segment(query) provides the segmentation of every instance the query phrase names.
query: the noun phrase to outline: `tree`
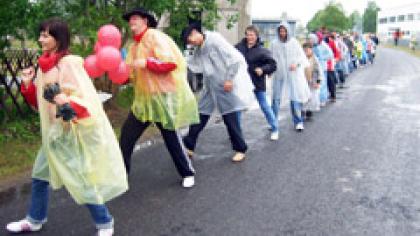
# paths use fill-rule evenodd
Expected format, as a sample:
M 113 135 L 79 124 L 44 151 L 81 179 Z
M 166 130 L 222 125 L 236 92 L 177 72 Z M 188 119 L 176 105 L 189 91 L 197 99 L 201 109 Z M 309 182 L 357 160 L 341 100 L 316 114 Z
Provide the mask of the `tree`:
M 0 1 L 0 22 L 3 22 L 0 25 L 0 49 L 10 45 L 10 38 L 23 39 L 24 35 L 25 24 L 28 22 L 24 20 L 28 17 L 28 10 L 29 4 L 28 0 L 17 0 L 13 1 Z
M 11 1 L 0 1 L 0 21 L 8 24 L 0 24 L 0 53 L 6 47 L 10 45 L 10 35 L 24 43 L 28 40 L 36 42 L 39 34 L 38 29 L 38 24 L 43 20 L 55 16 L 62 18 L 69 23 L 73 36 L 70 49 L 72 53 L 85 57 L 93 52 L 93 48 L 97 35 L 97 31 L 101 25 L 108 24 L 115 24 L 121 30 L 123 37 L 123 45 L 129 39 L 130 35 L 128 25 L 122 18 L 123 13 L 137 6 L 141 6 L 155 13 L 159 21 L 162 16 L 169 17 L 169 25 L 164 30 L 181 46 L 180 34 L 182 29 L 193 19 L 199 20 L 208 29 L 213 29 L 220 17 L 218 9 L 217 0 L 15 0 Z M 95 84 L 100 90 L 111 92 L 115 95 L 118 90 L 109 80 L 95 80 Z M 237 20 L 237 16 L 233 15 L 228 17 L 231 22 Z M 228 0 L 229 4 L 234 4 L 237 0 Z
M 337 31 L 344 31 L 349 29 L 349 20 L 346 16 L 343 9 L 342 5 L 333 1 L 332 1 L 327 4 L 325 8 L 317 12 L 312 19 L 308 22 L 307 27 L 309 31 L 314 31 L 318 29 L 323 26 L 330 30 Z
M 353 29 L 361 22 L 362 22 L 362 17 L 360 13 L 356 10 L 352 12 L 349 17 L 349 26 L 352 30 Z
M 363 32 L 367 32 L 376 33 L 377 23 L 377 18 L 378 12 L 380 9 L 377 5 L 375 1 L 369 1 L 367 7 L 364 12 L 363 17 Z
M 72 51 L 77 54 L 84 56 L 91 52 L 96 38 L 96 32 L 99 27 L 104 24 L 111 23 L 117 25 L 122 31 L 125 42 L 129 36 L 129 31 L 121 16 L 125 12 L 130 9 L 137 6 L 142 6 L 154 12 L 159 19 L 162 15 L 169 15 L 170 20 L 169 27 L 163 29 L 181 45 L 180 38 L 180 33 L 183 27 L 187 25 L 190 19 L 199 17 L 204 26 L 209 29 L 213 29 L 220 17 L 216 0 L 108 0 L 16 0 L 12 1 L 1 1 L 0 6 L 0 18 L 1 22 L 8 22 L 8 24 L 0 24 L 0 50 L 11 44 L 8 36 L 12 36 L 23 41 L 27 39 L 36 41 L 38 34 L 37 30 L 39 22 L 50 17 L 55 16 L 61 17 L 68 22 L 75 40 L 72 46 Z M 237 20 L 237 16 L 230 16 L 231 21 Z M 237 0 L 228 0 L 233 5 Z M 196 12 L 203 13 L 197 16 Z

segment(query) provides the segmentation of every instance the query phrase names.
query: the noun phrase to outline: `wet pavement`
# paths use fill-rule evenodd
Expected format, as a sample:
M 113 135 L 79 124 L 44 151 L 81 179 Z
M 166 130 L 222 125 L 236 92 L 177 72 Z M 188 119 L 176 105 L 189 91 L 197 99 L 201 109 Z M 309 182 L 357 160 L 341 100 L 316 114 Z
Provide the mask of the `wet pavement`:
M 232 153 L 223 123 L 212 122 L 200 136 L 194 163 L 197 172 L 196 185 L 193 189 L 182 189 L 178 178 L 167 151 L 160 141 L 135 153 L 129 192 L 108 204 L 115 219 L 116 235 L 304 235 L 420 235 L 420 60 L 401 52 L 388 49 L 380 49 L 375 64 L 359 70 L 351 75 L 346 88 L 339 91 L 337 103 L 328 105 L 321 113 L 316 113 L 312 122 L 306 123 L 304 133 L 296 133 L 293 129 L 288 109 L 282 112 L 280 140 L 274 142 L 269 140 L 268 126 L 261 112 L 257 109 L 243 114 L 243 129 L 250 149 L 245 162 L 234 165 L 230 160 Z M 51 193 L 48 223 L 42 232 L 32 235 L 94 235 L 95 229 L 86 209 L 75 204 L 65 191 Z M 2 227 L 9 221 L 24 217 L 28 199 L 28 188 L 24 187 L 0 198 L 0 235 L 7 235 Z

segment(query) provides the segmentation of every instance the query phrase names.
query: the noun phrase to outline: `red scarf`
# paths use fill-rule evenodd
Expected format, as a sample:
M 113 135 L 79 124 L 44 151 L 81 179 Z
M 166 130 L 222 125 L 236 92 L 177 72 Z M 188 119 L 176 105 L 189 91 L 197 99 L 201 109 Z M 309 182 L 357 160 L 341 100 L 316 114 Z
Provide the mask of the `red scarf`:
M 42 72 L 45 73 L 47 72 L 57 65 L 60 59 L 69 53 L 68 51 L 62 51 L 64 52 L 54 53 L 44 52 L 38 60 L 38 63 L 40 67 Z
M 135 35 L 133 35 L 134 42 L 135 40 L 138 44 L 140 42 L 146 32 L 148 28 L 147 27 L 144 31 L 139 34 Z

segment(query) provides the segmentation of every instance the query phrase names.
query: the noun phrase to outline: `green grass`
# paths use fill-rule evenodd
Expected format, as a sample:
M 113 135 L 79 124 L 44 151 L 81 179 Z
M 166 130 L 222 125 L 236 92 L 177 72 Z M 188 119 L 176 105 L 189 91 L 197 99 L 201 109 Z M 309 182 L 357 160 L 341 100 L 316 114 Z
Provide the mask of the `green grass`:
M 40 123 L 38 114 L 32 111 L 23 103 L 23 99 L 19 98 L 19 102 L 24 110 L 24 116 L 21 116 L 14 110 L 7 112 L 7 118 L 5 122 L 3 120 L 6 114 L 4 110 L 0 110 L 0 181 L 20 174 L 31 169 L 41 144 Z M 115 134 L 119 137 L 122 126 L 130 109 L 133 98 L 133 91 L 132 87 L 128 87 L 120 92 L 115 99 L 106 109 L 107 114 L 114 128 Z M 140 142 L 154 137 L 160 133 L 156 127 L 152 126 L 142 135 Z M 5 104 L 10 105 L 12 100 L 8 99 Z M 0 87 L 0 93 L 2 92 Z
M 405 46 L 396 46 L 392 44 L 386 44 L 385 47 L 388 48 L 396 49 L 402 51 L 406 52 L 410 54 L 420 58 L 420 49 L 418 49 L 414 51 L 409 48 Z
M 2 179 L 30 169 L 36 156 L 38 150 L 41 144 L 41 139 L 38 114 L 33 113 L 27 113 L 26 117 L 14 117 L 14 119 L 5 123 L 0 126 L 0 179 Z
M 116 98 L 116 104 L 120 107 L 124 109 L 130 109 L 134 96 L 134 91 L 132 86 L 129 86 L 119 92 Z

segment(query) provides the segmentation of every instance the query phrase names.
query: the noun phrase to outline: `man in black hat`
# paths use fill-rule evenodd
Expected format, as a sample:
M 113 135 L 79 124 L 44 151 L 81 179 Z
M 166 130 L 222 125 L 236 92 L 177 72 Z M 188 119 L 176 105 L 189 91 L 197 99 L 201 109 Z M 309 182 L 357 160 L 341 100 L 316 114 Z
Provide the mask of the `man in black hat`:
M 168 150 L 179 173 L 183 179 L 182 187 L 192 187 L 194 183 L 194 170 L 179 135 L 176 130 L 182 127 L 198 122 L 197 103 L 187 81 L 186 61 L 175 43 L 169 36 L 158 30 L 154 29 L 157 25 L 155 17 L 143 8 L 137 8 L 127 13 L 122 17 L 128 22 L 133 35 L 133 42 L 129 44 L 126 62 L 131 68 L 130 78 L 133 85 L 135 95 L 130 114 L 124 124 L 122 129 L 120 143 L 127 172 L 130 172 L 131 157 L 135 143 L 150 124 L 154 123 L 160 131 Z

